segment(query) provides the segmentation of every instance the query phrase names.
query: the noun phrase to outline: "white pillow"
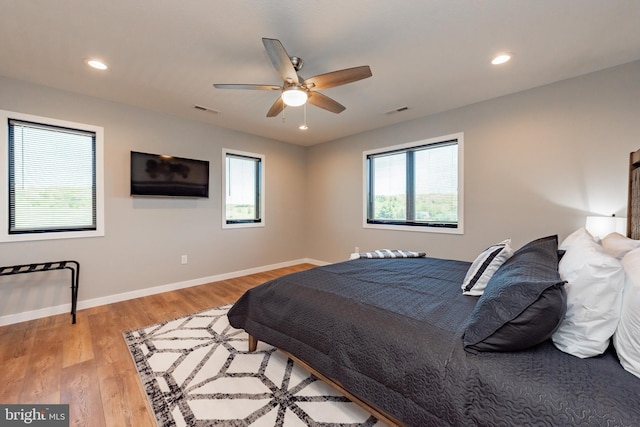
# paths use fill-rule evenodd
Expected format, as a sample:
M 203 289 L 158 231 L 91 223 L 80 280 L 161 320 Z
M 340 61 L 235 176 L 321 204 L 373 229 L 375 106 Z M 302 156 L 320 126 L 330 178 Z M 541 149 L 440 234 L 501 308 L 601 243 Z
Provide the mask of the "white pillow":
M 613 337 L 613 342 L 623 368 L 640 378 L 640 262 L 640 249 L 635 249 L 623 257 L 622 264 L 626 274 L 626 281 L 623 296 L 622 309 L 620 321 L 617 329 Z
M 512 239 L 507 239 L 497 244 L 493 245 L 486 249 L 474 260 L 467 273 L 461 287 L 464 295 L 481 296 L 489 281 L 493 275 L 503 263 L 513 255 L 513 250 L 510 244 Z
M 568 247 L 565 254 L 559 264 L 559 272 L 562 279 L 568 282 L 565 286 L 567 297 L 567 308 L 565 317 L 551 338 L 558 349 L 581 358 L 591 357 L 601 354 L 607 349 L 610 339 L 617 327 L 620 317 L 622 294 L 624 283 L 624 272 L 620 261 L 606 253 L 600 244 L 595 242 L 589 234 L 581 233 Z
M 587 229 L 583 227 L 578 229 L 572 233 L 568 236 L 559 244 L 558 249 L 563 250 L 567 250 L 579 237 L 584 236 L 589 238 L 594 241 L 597 240 L 586 230 Z
M 626 254 L 635 249 L 640 247 L 640 240 L 634 240 L 615 232 L 609 234 L 602 239 L 601 243 L 606 252 L 617 259 L 622 259 Z

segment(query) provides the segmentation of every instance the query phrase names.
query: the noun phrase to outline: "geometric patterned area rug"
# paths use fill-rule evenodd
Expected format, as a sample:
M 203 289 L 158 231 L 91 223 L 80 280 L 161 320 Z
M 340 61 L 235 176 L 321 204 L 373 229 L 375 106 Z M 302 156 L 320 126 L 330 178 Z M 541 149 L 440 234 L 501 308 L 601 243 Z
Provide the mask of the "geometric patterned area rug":
M 256 351 L 248 353 L 248 338 L 246 333 L 230 326 L 226 317 L 230 304 L 125 333 L 124 337 L 132 356 L 159 426 L 287 426 L 380 426 L 385 425 L 332 388 L 295 363 L 279 350 L 260 342 Z

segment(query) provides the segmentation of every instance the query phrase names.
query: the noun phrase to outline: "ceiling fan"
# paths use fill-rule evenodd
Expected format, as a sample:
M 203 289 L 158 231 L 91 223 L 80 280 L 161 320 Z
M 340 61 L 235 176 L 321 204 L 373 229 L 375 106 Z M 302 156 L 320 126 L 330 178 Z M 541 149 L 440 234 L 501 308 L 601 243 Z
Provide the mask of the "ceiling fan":
M 223 89 L 264 90 L 281 91 L 281 96 L 276 100 L 267 113 L 267 117 L 274 117 L 281 113 L 287 106 L 300 106 L 307 102 L 318 107 L 337 114 L 345 110 L 345 107 L 336 101 L 317 91 L 358 81 L 373 76 L 369 66 L 362 66 L 340 70 L 319 75 L 305 79 L 298 75 L 303 65 L 302 59 L 295 56 L 290 57 L 280 41 L 276 39 L 262 38 L 265 49 L 273 65 L 283 81 L 283 85 L 247 84 L 214 84 L 214 88 Z

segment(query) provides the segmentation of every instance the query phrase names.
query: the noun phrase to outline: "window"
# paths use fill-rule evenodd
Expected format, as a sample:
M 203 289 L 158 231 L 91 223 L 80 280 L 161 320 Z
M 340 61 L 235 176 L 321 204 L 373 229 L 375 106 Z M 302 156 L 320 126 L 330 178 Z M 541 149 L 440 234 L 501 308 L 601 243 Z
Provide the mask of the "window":
M 383 228 L 463 234 L 462 211 L 462 151 L 463 133 L 364 152 L 365 208 L 365 219 L 364 226 L 368 228 Z
M 224 149 L 224 163 L 225 189 L 223 199 L 223 204 L 225 208 L 225 213 L 222 228 L 253 227 L 264 226 L 264 181 L 263 177 L 264 161 L 264 156 L 257 154 L 234 151 Z
M 0 233 L 0 241 L 34 240 L 100 236 L 104 235 L 103 218 L 102 159 L 103 128 L 4 111 L 0 111 L 3 137 L 1 141 L 3 162 L 0 168 L 3 177 L 2 204 L 7 207 L 0 216 L 3 224 Z

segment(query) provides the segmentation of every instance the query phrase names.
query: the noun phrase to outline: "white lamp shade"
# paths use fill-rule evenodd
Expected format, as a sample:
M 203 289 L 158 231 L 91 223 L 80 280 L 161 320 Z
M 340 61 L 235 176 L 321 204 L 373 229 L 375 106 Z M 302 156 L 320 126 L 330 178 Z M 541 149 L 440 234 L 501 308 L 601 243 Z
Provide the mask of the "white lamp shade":
M 626 235 L 626 230 L 627 220 L 626 218 L 610 216 L 611 217 L 599 216 L 588 216 L 586 220 L 586 225 L 585 227 L 593 236 L 601 239 L 611 233 L 616 232 L 623 235 Z
M 282 94 L 282 99 L 285 104 L 292 107 L 300 106 L 306 103 L 308 96 L 306 92 L 297 88 L 292 88 L 290 89 L 285 89 Z

